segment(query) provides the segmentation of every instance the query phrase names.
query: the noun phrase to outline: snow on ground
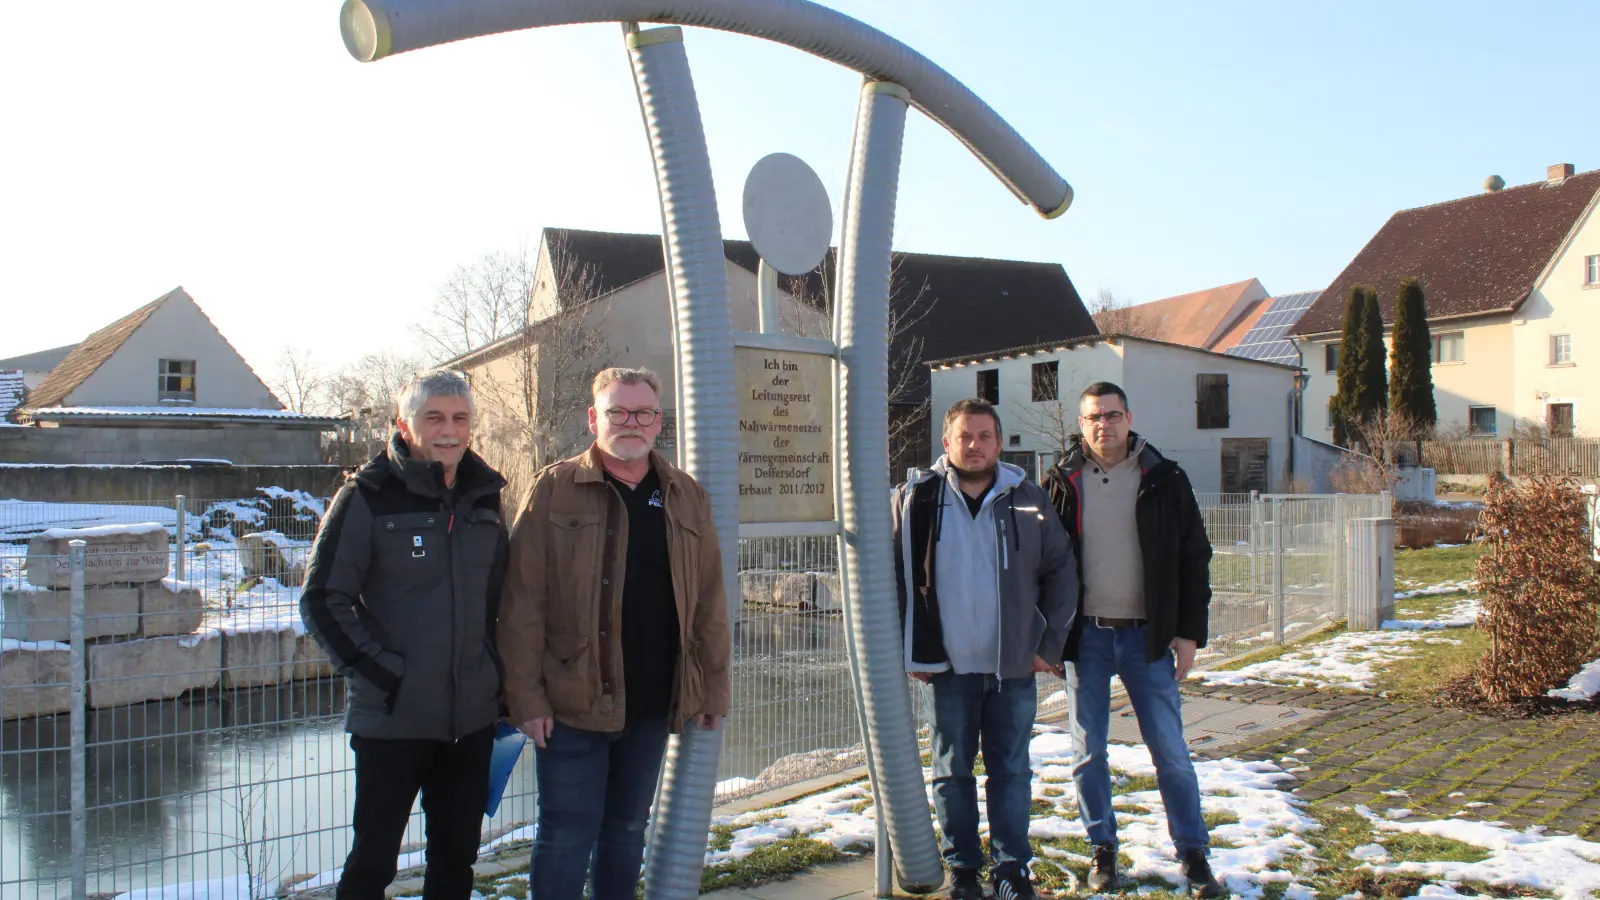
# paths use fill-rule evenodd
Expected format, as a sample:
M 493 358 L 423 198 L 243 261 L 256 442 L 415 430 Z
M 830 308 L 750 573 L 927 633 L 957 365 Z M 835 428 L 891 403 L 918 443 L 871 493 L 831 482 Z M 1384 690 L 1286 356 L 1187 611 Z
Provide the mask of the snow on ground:
M 1376 830 L 1375 840 L 1380 846 L 1385 831 L 1430 835 L 1459 841 L 1488 851 L 1488 858 L 1478 862 L 1391 862 L 1386 853 L 1371 855 L 1365 864 L 1378 873 L 1405 873 L 1447 882 L 1473 881 L 1500 886 L 1514 885 L 1551 892 L 1566 900 L 1589 900 L 1600 887 L 1600 844 L 1571 836 L 1547 834 L 1543 826 L 1533 826 L 1522 832 L 1497 824 L 1456 819 L 1391 821 L 1359 805 L 1356 811 L 1368 819 Z
M 1433 630 L 1471 627 L 1476 623 L 1482 608 L 1481 601 L 1475 597 L 1462 600 L 1436 617 L 1429 618 L 1402 612 L 1399 619 L 1385 621 L 1381 627 L 1386 630 Z
M 1398 600 L 1416 597 L 1476 591 L 1478 588 L 1476 581 L 1472 579 L 1433 584 L 1396 592 L 1394 596 Z
M 1587 664 L 1578 672 L 1574 674 L 1565 688 L 1550 689 L 1548 696 L 1578 702 L 1585 701 L 1600 693 L 1600 658 Z
M 1377 675 L 1377 666 L 1398 659 L 1415 656 L 1423 643 L 1459 643 L 1452 639 L 1432 636 L 1421 630 L 1392 630 L 1388 631 L 1344 633 L 1274 659 L 1248 665 L 1235 670 L 1199 672 L 1191 676 L 1210 684 L 1236 685 L 1249 684 L 1273 684 L 1305 687 L 1371 690 Z

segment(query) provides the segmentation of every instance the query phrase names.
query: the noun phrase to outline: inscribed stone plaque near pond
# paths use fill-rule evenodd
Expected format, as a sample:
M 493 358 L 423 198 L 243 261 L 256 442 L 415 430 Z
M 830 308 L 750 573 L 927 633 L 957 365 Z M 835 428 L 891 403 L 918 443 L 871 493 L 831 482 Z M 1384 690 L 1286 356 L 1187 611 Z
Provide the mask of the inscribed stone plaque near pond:
M 739 482 L 741 522 L 798 522 L 834 520 L 834 447 L 832 397 L 832 359 L 828 356 L 736 347 L 736 373 L 739 396 Z

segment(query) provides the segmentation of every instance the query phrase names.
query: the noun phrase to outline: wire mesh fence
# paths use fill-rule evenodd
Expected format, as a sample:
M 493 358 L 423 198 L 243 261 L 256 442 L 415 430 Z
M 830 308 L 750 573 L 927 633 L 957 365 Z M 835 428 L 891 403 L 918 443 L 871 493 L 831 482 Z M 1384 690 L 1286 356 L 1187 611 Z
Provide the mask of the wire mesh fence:
M 0 899 L 72 896 L 75 877 L 90 896 L 180 885 L 205 885 L 206 894 L 245 900 L 332 886 L 349 847 L 354 763 L 343 728 L 346 688 L 301 625 L 297 602 L 323 499 L 280 491 L 246 499 L 176 499 L 169 503 L 57 504 L 0 501 L 0 590 L 4 590 L 0 687 Z M 864 761 L 839 590 L 837 542 L 832 536 L 740 540 L 741 614 L 734 619 L 734 708 L 727 725 L 717 793 L 721 802 L 855 767 Z M 1214 495 L 1199 498 L 1214 549 L 1214 648 L 1287 638 L 1315 622 L 1342 615 L 1341 578 L 1343 522 L 1387 513 L 1386 497 Z M 536 811 L 531 744 L 516 768 L 496 817 L 485 822 L 485 841 L 526 841 Z M 85 562 L 81 641 L 74 642 L 64 539 L 45 548 L 52 529 L 94 528 L 108 541 Z M 1038 690 L 1041 715 L 1065 710 L 1067 697 L 1061 680 L 1044 676 Z M 407 830 L 402 868 L 421 865 L 421 811 Z M 928 722 L 931 692 L 913 684 L 918 725 Z M 73 845 L 74 800 L 82 816 L 81 849 Z

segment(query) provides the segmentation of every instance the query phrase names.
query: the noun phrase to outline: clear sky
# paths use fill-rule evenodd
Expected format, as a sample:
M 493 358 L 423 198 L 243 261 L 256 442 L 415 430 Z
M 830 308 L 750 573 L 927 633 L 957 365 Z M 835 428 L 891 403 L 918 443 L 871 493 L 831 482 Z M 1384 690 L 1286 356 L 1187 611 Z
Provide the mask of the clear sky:
M 330 363 L 412 342 L 408 330 L 454 267 L 488 252 L 533 245 L 545 225 L 653 233 L 659 229 L 652 170 L 618 26 L 585 26 L 497 36 L 359 65 L 342 49 L 335 2 L 89 1 L 78 3 L 4 2 L 0 14 L 0 358 L 72 342 L 181 283 L 264 376 L 285 343 L 311 347 Z M 926 0 L 833 0 L 832 5 L 909 43 L 964 81 L 1012 123 L 1074 186 L 1078 199 L 1064 217 L 1048 223 L 1023 206 L 948 134 L 914 113 L 908 127 L 895 246 L 916 251 L 1061 262 L 1085 297 L 1104 286 L 1135 303 L 1257 276 L 1274 294 L 1324 287 L 1393 211 L 1475 193 L 1490 173 L 1513 185 L 1539 180 L 1552 162 L 1600 168 L 1600 2 L 1354 2 L 1106 3 Z M 739 196 L 748 168 L 766 152 L 788 151 L 808 160 L 838 199 L 859 77 L 839 67 L 761 40 L 696 29 L 686 36 L 714 163 L 725 235 L 743 237 Z

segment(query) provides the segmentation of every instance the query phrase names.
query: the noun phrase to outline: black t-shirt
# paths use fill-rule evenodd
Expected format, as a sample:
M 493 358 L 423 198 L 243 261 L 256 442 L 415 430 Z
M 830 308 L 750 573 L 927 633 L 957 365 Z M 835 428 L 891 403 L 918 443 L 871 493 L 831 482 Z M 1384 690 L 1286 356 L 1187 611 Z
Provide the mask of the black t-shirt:
M 633 488 L 607 473 L 607 480 L 624 500 L 628 514 L 628 541 L 621 616 L 621 642 L 627 719 L 663 717 L 670 711 L 675 683 L 679 627 L 671 576 L 666 521 L 660 480 L 653 467 L 639 485 Z

